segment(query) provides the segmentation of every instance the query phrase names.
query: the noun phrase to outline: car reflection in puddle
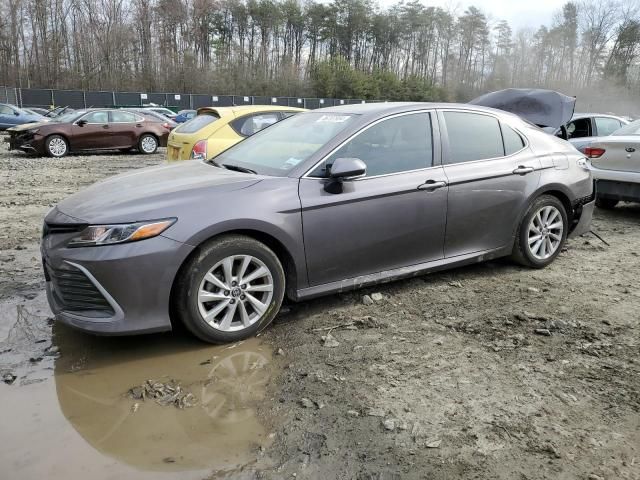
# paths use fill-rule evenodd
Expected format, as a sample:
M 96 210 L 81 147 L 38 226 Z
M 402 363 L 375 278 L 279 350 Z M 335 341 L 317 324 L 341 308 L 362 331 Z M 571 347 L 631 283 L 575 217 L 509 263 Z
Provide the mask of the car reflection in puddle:
M 99 451 L 138 468 L 148 470 L 176 470 L 210 468 L 217 470 L 229 470 L 250 464 L 259 447 L 268 444 L 268 436 L 256 415 L 256 404 L 262 400 L 269 376 L 270 352 L 255 339 L 234 345 L 217 347 L 206 346 L 187 339 L 137 337 L 100 348 L 97 355 L 76 357 L 66 353 L 56 362 L 55 373 L 56 390 L 62 412 L 84 439 Z M 181 410 L 172 405 L 160 406 L 154 400 L 136 401 L 125 395 L 129 388 L 143 383 L 149 379 L 161 382 L 176 379 L 184 389 L 193 393 L 197 400 L 196 406 Z M 62 352 L 68 351 L 60 345 Z

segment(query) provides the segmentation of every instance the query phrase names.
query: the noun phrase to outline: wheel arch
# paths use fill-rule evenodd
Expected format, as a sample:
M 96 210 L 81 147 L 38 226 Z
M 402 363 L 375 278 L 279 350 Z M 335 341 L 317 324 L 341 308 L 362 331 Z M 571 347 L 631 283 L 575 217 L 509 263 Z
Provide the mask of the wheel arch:
M 572 229 L 574 223 L 573 220 L 574 214 L 571 199 L 571 192 L 567 187 L 561 184 L 547 184 L 539 188 L 530 195 L 524 205 L 524 207 L 520 213 L 513 232 L 513 238 L 515 239 L 519 227 L 522 221 L 533 202 L 542 195 L 548 195 L 556 197 L 564 206 L 567 216 L 569 229 Z
M 285 296 L 292 300 L 295 300 L 298 286 L 298 273 L 296 269 L 296 264 L 293 255 L 280 239 L 271 234 L 258 229 L 246 228 L 236 228 L 220 232 L 199 241 L 189 255 L 185 258 L 176 272 L 171 286 L 169 303 L 170 311 L 170 318 L 173 326 L 177 320 L 177 316 L 174 311 L 175 297 L 179 280 L 186 266 L 193 257 L 193 256 L 198 255 L 203 245 L 217 238 L 229 235 L 242 235 L 251 238 L 264 244 L 273 251 L 282 264 L 285 275 Z

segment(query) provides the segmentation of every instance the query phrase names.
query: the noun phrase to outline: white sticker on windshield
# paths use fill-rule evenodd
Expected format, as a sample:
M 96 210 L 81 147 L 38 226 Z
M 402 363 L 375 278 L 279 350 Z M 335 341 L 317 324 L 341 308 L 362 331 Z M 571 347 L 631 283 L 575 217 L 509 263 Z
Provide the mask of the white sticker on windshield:
M 316 119 L 316 123 L 341 123 L 346 121 L 351 117 L 347 115 L 322 115 L 317 121 Z
M 293 158 L 295 157 L 289 157 L 291 158 L 287 159 L 281 168 L 285 170 L 288 170 L 294 167 L 301 162 L 301 159 Z

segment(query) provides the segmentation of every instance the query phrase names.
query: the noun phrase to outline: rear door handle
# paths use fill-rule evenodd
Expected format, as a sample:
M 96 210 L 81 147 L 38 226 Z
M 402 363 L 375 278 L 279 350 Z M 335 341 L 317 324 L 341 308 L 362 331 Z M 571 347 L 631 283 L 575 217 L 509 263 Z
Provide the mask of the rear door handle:
M 109 127 L 109 125 L 103 125 L 102 128 L 104 129 L 108 129 Z
M 428 180 L 423 184 L 418 186 L 417 189 L 420 190 L 431 192 L 436 190 L 447 186 L 447 182 L 443 181 Z
M 625 152 L 632 153 L 636 151 L 636 149 L 632 147 L 627 147 L 625 150 L 627 151 Z
M 534 172 L 535 168 L 527 166 L 522 166 L 522 165 L 514 170 L 513 169 L 513 174 L 524 175 Z

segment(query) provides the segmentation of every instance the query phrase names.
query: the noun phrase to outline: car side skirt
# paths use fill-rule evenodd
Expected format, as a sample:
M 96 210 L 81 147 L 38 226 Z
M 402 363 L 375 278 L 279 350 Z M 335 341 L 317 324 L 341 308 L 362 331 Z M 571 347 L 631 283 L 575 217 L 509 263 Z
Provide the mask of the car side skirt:
M 400 279 L 414 277 L 430 273 L 494 259 L 510 255 L 513 249 L 512 243 L 497 249 L 479 252 L 431 261 L 396 269 L 379 272 L 330 283 L 297 290 L 294 300 L 298 301 L 307 300 L 329 294 L 346 292 L 368 286 L 386 283 Z

